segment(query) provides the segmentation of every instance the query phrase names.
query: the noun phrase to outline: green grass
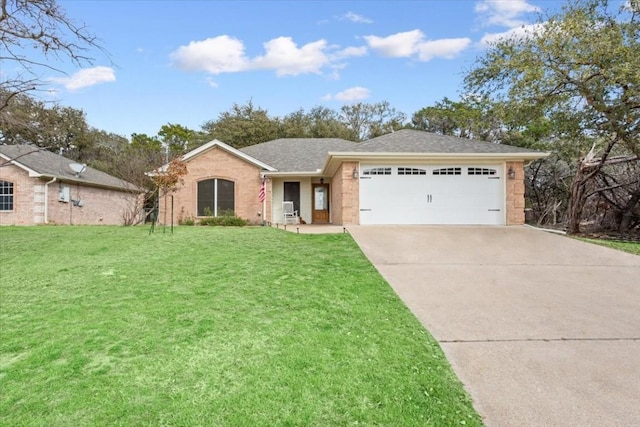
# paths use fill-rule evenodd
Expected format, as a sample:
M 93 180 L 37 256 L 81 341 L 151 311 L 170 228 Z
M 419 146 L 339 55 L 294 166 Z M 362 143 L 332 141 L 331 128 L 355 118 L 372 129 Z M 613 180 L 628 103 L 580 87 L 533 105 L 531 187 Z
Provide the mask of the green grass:
M 148 234 L 148 228 L 86 227 L 0 227 L 0 426 L 426 426 L 481 425 L 481 421 L 439 347 L 361 253 L 349 234 L 299 235 L 269 228 L 179 227 L 174 234 Z
M 634 242 L 629 242 L 610 240 L 598 239 L 584 238 L 580 240 L 583 240 L 592 243 L 608 247 L 626 252 L 637 255 L 640 255 L 640 243 Z

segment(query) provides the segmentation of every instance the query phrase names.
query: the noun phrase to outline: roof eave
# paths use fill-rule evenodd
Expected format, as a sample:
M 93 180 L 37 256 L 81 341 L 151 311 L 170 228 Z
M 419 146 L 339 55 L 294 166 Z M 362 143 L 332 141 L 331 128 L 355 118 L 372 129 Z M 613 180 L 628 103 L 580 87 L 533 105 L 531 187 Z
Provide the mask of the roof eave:
M 35 178 L 43 176 L 42 174 L 18 161 L 13 159 L 10 157 L 1 153 L 0 152 L 0 157 L 9 163 L 22 169 L 28 172 L 28 176 L 31 178 Z
M 319 177 L 323 176 L 322 170 L 315 171 L 294 171 L 290 172 L 276 171 L 268 171 L 261 174 L 262 176 L 271 177 L 291 177 L 295 176 L 300 177 Z
M 529 161 L 547 157 L 552 153 L 545 152 L 500 153 L 422 153 L 390 152 L 330 152 L 323 168 L 323 174 L 329 175 L 333 175 L 341 162 L 348 161 L 404 161 L 410 160 L 415 161 L 431 161 L 435 160 L 442 161 L 476 161 L 481 160 L 485 161 L 489 160 L 504 161 Z
M 136 186 L 135 184 L 125 185 L 119 186 L 106 184 L 90 181 L 86 181 L 74 179 L 67 176 L 58 175 L 50 174 L 41 174 L 36 177 L 45 179 L 50 178 L 48 179 L 56 178 L 58 182 L 88 186 L 89 187 L 108 189 L 116 190 L 126 192 L 134 192 L 143 193 L 147 191 L 147 190 Z

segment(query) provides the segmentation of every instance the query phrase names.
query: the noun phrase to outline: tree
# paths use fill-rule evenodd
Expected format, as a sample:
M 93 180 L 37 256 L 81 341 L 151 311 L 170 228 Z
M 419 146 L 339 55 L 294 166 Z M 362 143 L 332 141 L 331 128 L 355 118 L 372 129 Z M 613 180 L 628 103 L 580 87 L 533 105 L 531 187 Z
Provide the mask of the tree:
M 75 23 L 54 0 L 0 0 L 0 67 L 2 71 L 0 83 L 0 114 L 7 108 L 10 100 L 17 95 L 40 89 L 47 83 L 42 76 L 43 71 L 53 71 L 57 73 L 64 72 L 54 64 L 56 60 L 68 60 L 75 65 L 79 66 L 92 63 L 93 59 L 88 56 L 88 51 L 94 47 L 104 52 L 94 35 L 90 33 L 84 25 Z M 12 74 L 8 71 L 14 69 L 18 70 Z
M 339 113 L 329 108 L 321 106 L 316 106 L 309 111 L 308 116 L 311 123 L 310 126 L 310 137 L 317 138 L 332 138 L 351 139 L 352 135 L 346 124 L 341 121 Z
M 529 28 L 525 36 L 504 38 L 494 42 L 465 78 L 465 88 L 468 93 L 476 93 L 505 104 L 507 108 L 521 113 L 523 117 L 541 114 L 551 119 L 557 137 L 571 142 L 579 153 L 571 189 L 568 226 L 568 233 L 579 233 L 583 209 L 588 198 L 607 190 L 603 188 L 591 188 L 596 177 L 605 166 L 640 161 L 640 30 L 638 1 L 634 0 L 628 3 L 631 7 L 612 10 L 607 0 L 572 0 L 558 13 L 541 15 L 537 25 Z
M 17 144 L 30 143 L 57 153 L 61 152 L 69 158 L 80 161 L 85 161 L 93 144 L 84 111 L 68 107 L 64 107 L 57 104 L 50 106 L 25 94 L 18 94 L 9 100 L 4 110 L 0 112 L 0 142 L 7 144 Z
M 211 120 L 202 125 L 202 130 L 211 137 L 226 143 L 236 148 L 240 148 L 248 146 L 278 138 L 278 131 L 279 129 L 278 120 L 270 117 L 267 111 L 259 107 L 254 106 L 250 99 L 245 105 L 233 104 L 231 109 L 220 114 L 217 120 Z
M 320 106 L 316 106 L 307 113 L 302 109 L 290 114 L 279 120 L 279 137 L 284 138 L 333 138 L 352 139 L 353 135 L 344 123 L 340 121 L 340 116 L 336 111 L 326 107 Z
M 185 153 L 196 148 L 206 142 L 207 136 L 203 133 L 189 129 L 181 125 L 168 123 L 168 124 L 162 126 L 158 133 L 158 137 L 167 152 L 169 158 L 171 158 Z
M 498 113 L 498 106 L 485 99 L 477 99 L 473 97 L 468 97 L 460 101 L 452 101 L 446 97 L 432 106 L 423 108 L 412 115 L 412 126 L 417 129 L 444 135 L 448 135 L 471 139 L 477 139 L 487 141 L 495 141 L 500 139 L 505 128 L 503 121 Z
M 349 130 L 351 134 L 349 139 L 360 141 L 379 136 L 403 128 L 406 120 L 406 115 L 392 107 L 386 100 L 375 104 L 359 103 L 344 105 L 341 109 L 341 120 Z

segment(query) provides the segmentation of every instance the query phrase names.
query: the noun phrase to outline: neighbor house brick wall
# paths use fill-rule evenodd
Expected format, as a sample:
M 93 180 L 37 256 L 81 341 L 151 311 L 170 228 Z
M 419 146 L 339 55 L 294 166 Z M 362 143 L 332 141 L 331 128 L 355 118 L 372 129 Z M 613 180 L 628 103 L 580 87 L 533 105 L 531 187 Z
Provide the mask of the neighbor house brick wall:
M 62 183 L 56 182 L 49 185 L 48 196 L 48 215 L 49 223 L 72 225 L 124 225 L 124 212 L 140 212 L 142 206 L 140 194 L 97 187 L 84 186 L 73 183 Z M 82 201 L 83 206 L 76 206 L 71 202 L 60 202 L 58 198 L 61 185 L 68 185 L 70 199 Z
M 13 211 L 0 211 L 0 225 L 27 225 L 42 222 L 44 217 L 43 215 L 44 197 L 43 193 L 44 189 L 39 180 L 35 178 L 29 178 L 28 172 L 14 165 L 3 165 L 0 169 L 0 180 L 13 183 L 13 189 L 14 193 L 13 202 Z M 36 196 L 34 186 L 39 185 L 38 194 Z M 39 207 L 35 207 L 34 200 L 36 200 Z
M 261 183 L 260 168 L 218 147 L 213 148 L 188 161 L 187 166 L 188 174 L 183 177 L 183 183 L 174 194 L 174 224 L 185 218 L 197 218 L 197 187 L 199 181 L 216 178 L 224 179 L 234 182 L 235 215 L 256 224 L 262 223 L 262 217 L 258 215 L 262 210 L 262 205 L 258 198 Z M 165 202 L 161 199 L 158 221 L 163 224 L 165 220 Z M 167 201 L 167 209 L 166 222 L 170 224 L 170 201 Z
M 75 206 L 71 203 L 58 202 L 58 197 L 61 183 L 57 181 L 48 185 L 48 222 L 52 224 L 97 225 L 118 225 L 123 223 L 123 213 L 126 209 L 139 211 L 141 204 L 140 196 L 136 194 L 109 189 L 62 183 L 69 186 L 70 192 L 70 198 L 83 201 L 83 207 Z M 10 212 L 0 212 L 0 225 L 22 225 L 41 224 L 45 222 L 45 184 L 52 179 L 29 178 L 28 173 L 17 166 L 5 166 L 0 169 L 0 180 L 8 181 L 14 183 L 14 209 Z
M 506 225 L 522 225 L 525 221 L 525 215 L 524 211 L 525 207 L 525 201 L 524 194 L 525 190 L 524 181 L 524 167 L 523 162 L 507 162 L 506 165 L 505 174 L 508 175 L 509 168 L 513 168 L 515 175 L 514 179 L 510 179 L 507 175 L 506 184 Z
M 332 210 L 331 214 L 333 223 L 343 225 L 353 225 L 359 223 L 359 179 L 353 179 L 353 170 L 358 168 L 358 162 L 343 162 L 337 170 L 332 179 Z

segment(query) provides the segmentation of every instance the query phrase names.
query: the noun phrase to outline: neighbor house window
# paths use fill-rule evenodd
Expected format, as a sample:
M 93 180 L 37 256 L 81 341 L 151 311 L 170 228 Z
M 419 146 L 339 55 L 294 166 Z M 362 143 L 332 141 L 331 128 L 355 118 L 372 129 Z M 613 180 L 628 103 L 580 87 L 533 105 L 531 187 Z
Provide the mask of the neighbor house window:
M 197 216 L 220 216 L 225 214 L 234 213 L 235 207 L 234 182 L 222 179 L 211 179 L 198 182 L 197 199 Z
M 14 187 L 12 182 L 0 180 L 0 211 L 12 211 L 14 202 Z

